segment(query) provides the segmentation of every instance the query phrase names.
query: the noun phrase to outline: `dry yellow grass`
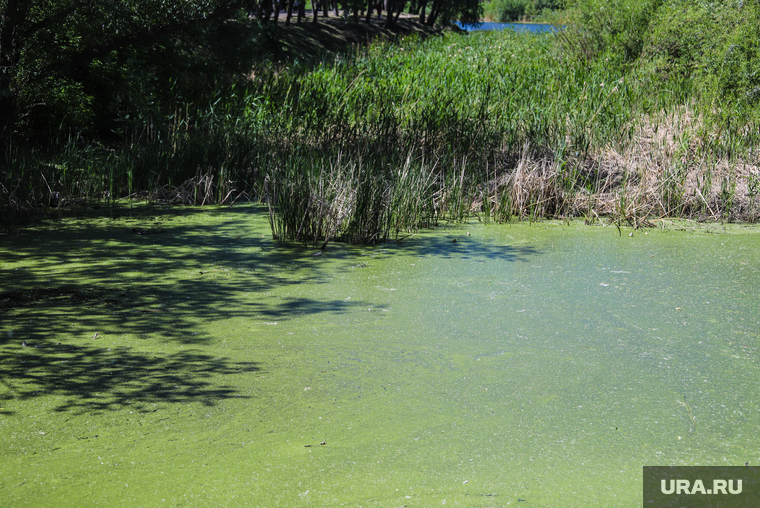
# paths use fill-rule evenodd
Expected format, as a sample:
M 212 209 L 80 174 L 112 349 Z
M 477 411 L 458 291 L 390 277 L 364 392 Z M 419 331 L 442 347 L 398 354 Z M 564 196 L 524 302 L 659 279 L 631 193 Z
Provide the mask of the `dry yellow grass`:
M 760 192 L 760 166 L 744 158 L 715 157 L 704 145 L 719 133 L 706 131 L 703 119 L 685 106 L 672 113 L 648 116 L 638 121 L 631 141 L 622 146 L 609 146 L 592 153 L 582 160 L 565 160 L 562 164 L 550 155 L 535 155 L 541 152 L 526 144 L 518 156 L 504 159 L 515 161 L 500 168 L 490 181 L 488 199 L 492 209 L 504 216 L 526 217 L 530 216 L 585 217 L 592 220 L 604 216 L 637 226 L 653 219 L 668 217 L 686 217 L 701 220 L 756 220 L 760 214 L 757 197 Z M 472 210 L 483 210 L 483 196 L 476 196 L 472 202 Z M 574 173 L 569 186 L 568 172 Z M 500 204 L 510 209 L 499 210 Z

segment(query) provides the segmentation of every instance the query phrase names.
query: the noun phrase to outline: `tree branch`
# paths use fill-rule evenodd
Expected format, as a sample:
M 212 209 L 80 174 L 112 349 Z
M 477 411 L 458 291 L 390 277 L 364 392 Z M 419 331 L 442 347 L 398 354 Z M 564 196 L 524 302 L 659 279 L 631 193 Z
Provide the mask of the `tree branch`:
M 81 1 L 79 2 L 73 2 L 68 7 L 64 8 L 50 16 L 44 19 L 32 24 L 21 33 L 21 37 L 25 39 L 40 31 L 62 22 L 71 14 L 75 12 L 79 6 L 85 3 Z
M 160 37 L 180 32 L 201 24 L 207 23 L 225 16 L 236 10 L 242 8 L 250 2 L 246 0 L 237 0 L 229 4 L 220 7 L 204 16 L 189 19 L 168 25 L 155 27 L 151 29 L 117 38 L 103 45 L 85 49 L 76 54 L 72 59 L 75 65 L 84 65 L 113 51 L 132 45 L 143 45 L 151 42 Z

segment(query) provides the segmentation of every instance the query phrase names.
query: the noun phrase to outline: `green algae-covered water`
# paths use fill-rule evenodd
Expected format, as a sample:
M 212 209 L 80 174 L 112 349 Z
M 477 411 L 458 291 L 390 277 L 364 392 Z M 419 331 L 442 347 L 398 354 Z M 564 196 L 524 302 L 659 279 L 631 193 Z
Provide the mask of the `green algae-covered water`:
M 681 225 L 619 234 L 616 228 L 555 223 L 447 227 L 372 248 L 331 245 L 324 251 L 272 241 L 265 213 L 255 206 L 229 209 L 123 210 L 82 218 L 59 218 L 0 237 L 0 496 L 3 506 L 159 506 L 542 507 L 635 506 L 641 503 L 642 465 L 740 465 L 760 463 L 759 355 L 760 228 Z

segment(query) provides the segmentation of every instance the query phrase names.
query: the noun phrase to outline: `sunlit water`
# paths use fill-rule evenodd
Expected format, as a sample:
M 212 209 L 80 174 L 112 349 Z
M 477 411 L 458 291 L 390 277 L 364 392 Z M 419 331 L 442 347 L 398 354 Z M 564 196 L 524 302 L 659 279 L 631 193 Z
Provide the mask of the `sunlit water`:
M 557 223 L 452 226 L 372 248 L 331 245 L 324 251 L 272 242 L 265 215 L 254 206 L 210 211 L 194 209 L 107 218 L 61 219 L 2 238 L 0 283 L 7 298 L 0 300 L 2 380 L 0 387 L 0 493 L 6 506 L 457 506 L 624 507 L 640 505 L 642 465 L 740 465 L 760 462 L 758 400 L 760 232 L 756 227 L 672 225 L 647 231 Z
M 535 33 L 541 33 L 555 31 L 556 27 L 553 25 L 545 23 L 519 23 L 483 22 L 476 25 L 468 25 L 460 22 L 456 22 L 457 26 L 462 29 L 472 32 L 482 31 L 503 30 L 511 29 L 519 32 L 524 31 Z

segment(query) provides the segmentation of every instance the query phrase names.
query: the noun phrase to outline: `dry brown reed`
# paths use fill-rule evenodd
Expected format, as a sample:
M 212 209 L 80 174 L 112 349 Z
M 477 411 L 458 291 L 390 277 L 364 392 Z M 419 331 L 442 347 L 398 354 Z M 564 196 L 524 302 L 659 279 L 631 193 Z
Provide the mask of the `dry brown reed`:
M 476 193 L 471 200 L 472 211 L 492 210 L 495 218 L 584 217 L 589 221 L 604 217 L 638 227 L 654 219 L 666 217 L 679 217 L 700 220 L 757 220 L 759 215 L 760 167 L 746 156 L 717 156 L 709 145 L 719 133 L 707 129 L 704 119 L 686 106 L 672 113 L 653 115 L 641 118 L 635 127 L 631 141 L 621 146 L 609 146 L 592 152 L 582 159 L 559 159 L 525 144 L 519 154 L 502 154 L 504 162 L 489 181 L 487 199 Z
M 166 184 L 155 188 L 151 191 L 140 194 L 134 193 L 128 197 L 132 199 L 144 199 L 150 202 L 164 204 L 198 205 L 202 206 L 217 204 L 223 205 L 228 204 L 230 205 L 241 199 L 250 200 L 250 195 L 244 191 L 238 191 L 231 180 L 225 179 L 220 182 L 211 171 L 206 174 L 197 176 L 187 180 L 177 186 Z

